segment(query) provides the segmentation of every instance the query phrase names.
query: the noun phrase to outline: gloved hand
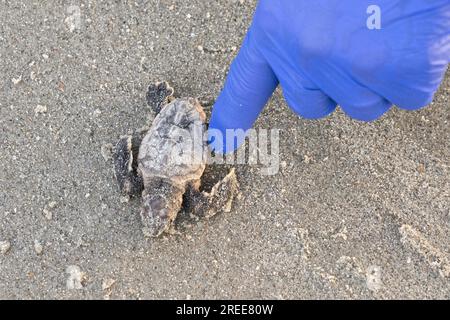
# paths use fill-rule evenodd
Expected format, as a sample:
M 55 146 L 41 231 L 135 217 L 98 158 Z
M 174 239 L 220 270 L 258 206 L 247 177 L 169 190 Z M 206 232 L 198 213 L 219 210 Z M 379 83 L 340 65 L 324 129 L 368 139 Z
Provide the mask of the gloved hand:
M 289 107 L 301 116 L 313 119 L 325 116 L 333 111 L 338 103 L 351 118 L 368 121 L 377 119 L 394 104 L 404 109 L 413 110 L 429 104 L 443 79 L 450 57 L 450 0 L 376 0 L 378 7 L 371 6 L 374 2 L 370 0 L 260 0 L 251 26 L 238 55 L 232 65 L 224 88 L 214 106 L 209 128 L 210 147 L 219 152 L 230 152 L 237 148 L 244 138 L 226 139 L 226 129 L 239 129 L 246 130 L 252 127 L 257 117 L 280 82 Z M 217 133 L 222 133 L 223 139 L 218 137 Z

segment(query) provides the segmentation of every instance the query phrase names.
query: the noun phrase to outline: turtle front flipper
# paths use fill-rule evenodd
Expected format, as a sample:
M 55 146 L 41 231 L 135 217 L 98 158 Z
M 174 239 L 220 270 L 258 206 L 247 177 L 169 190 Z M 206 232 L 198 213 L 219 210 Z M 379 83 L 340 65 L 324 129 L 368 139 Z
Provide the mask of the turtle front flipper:
M 124 194 L 130 196 L 139 196 L 143 189 L 143 181 L 141 176 L 138 171 L 137 160 L 137 153 L 140 143 L 139 138 L 134 138 L 131 136 L 122 136 L 114 148 L 113 157 L 115 175 L 119 185 L 120 191 Z
M 220 212 L 230 212 L 232 208 L 232 203 L 238 192 L 239 185 L 234 167 L 222 180 L 215 184 L 209 193 L 204 191 L 202 193 L 195 184 L 188 186 L 184 199 L 184 207 L 186 211 L 200 217 L 209 218 Z
M 168 103 L 170 98 L 174 95 L 174 89 L 166 82 L 157 82 L 157 83 L 149 85 L 148 90 L 146 95 L 147 103 L 156 114 L 158 114 L 164 106 Z

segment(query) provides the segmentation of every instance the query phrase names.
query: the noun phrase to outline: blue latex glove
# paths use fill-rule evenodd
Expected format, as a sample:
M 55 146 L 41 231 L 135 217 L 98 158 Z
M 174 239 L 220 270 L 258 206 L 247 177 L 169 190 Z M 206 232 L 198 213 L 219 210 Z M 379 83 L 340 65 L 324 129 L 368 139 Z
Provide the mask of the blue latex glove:
M 302 117 L 314 119 L 326 116 L 334 110 L 337 104 L 352 118 L 367 121 L 377 119 L 394 104 L 404 109 L 413 110 L 429 104 L 443 79 L 450 57 L 450 0 L 348 0 L 260 0 L 251 26 L 238 55 L 232 65 L 224 88 L 214 106 L 210 126 L 209 136 L 212 149 L 221 152 L 230 152 L 239 146 L 243 138 L 225 140 L 227 129 L 250 129 L 279 83 L 289 106 Z M 217 130 L 223 134 L 223 142 L 215 137 Z M 379 21 L 376 9 L 370 6 L 376 2 L 380 11 Z

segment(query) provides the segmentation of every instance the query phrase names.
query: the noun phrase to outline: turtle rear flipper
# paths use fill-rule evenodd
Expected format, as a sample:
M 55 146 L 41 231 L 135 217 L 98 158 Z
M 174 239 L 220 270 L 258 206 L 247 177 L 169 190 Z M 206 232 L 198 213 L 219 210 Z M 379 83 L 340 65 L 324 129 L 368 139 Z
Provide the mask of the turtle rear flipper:
M 139 138 L 130 136 L 123 136 L 116 145 L 114 149 L 113 156 L 115 175 L 119 185 L 120 191 L 124 194 L 130 196 L 139 196 L 143 189 L 143 180 L 138 171 L 137 158 L 137 152 L 138 152 L 140 143 Z
M 158 114 L 164 106 L 168 103 L 170 98 L 174 95 L 174 89 L 166 82 L 157 82 L 157 83 L 149 85 L 148 90 L 146 95 L 147 103 L 156 114 Z
M 210 192 L 202 192 L 198 190 L 197 186 L 193 185 L 188 186 L 187 192 L 185 196 L 185 201 L 184 206 L 186 211 L 190 212 L 197 216 L 209 218 L 220 212 L 230 212 L 232 208 L 232 204 L 233 200 L 237 194 L 239 187 L 234 167 L 223 179 L 214 185 Z

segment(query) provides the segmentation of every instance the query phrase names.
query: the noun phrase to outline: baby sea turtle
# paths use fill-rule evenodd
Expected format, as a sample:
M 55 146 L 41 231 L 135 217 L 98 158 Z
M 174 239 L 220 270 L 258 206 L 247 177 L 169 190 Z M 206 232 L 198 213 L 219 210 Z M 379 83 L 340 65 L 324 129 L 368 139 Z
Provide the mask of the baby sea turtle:
M 122 136 L 114 149 L 113 156 L 115 173 L 121 192 L 129 196 L 142 195 L 141 217 L 144 227 L 144 232 L 147 236 L 156 237 L 170 230 L 179 212 L 184 208 L 185 212 L 201 217 L 210 217 L 219 211 L 230 212 L 232 202 L 238 190 L 238 184 L 234 168 L 208 192 L 200 191 L 201 178 L 205 170 L 209 152 L 205 137 L 206 127 L 206 115 L 197 99 L 189 98 L 173 99 L 174 90 L 165 82 L 160 82 L 149 86 L 146 98 L 149 105 L 157 115 L 154 120 L 152 126 L 142 139 L 138 136 Z

